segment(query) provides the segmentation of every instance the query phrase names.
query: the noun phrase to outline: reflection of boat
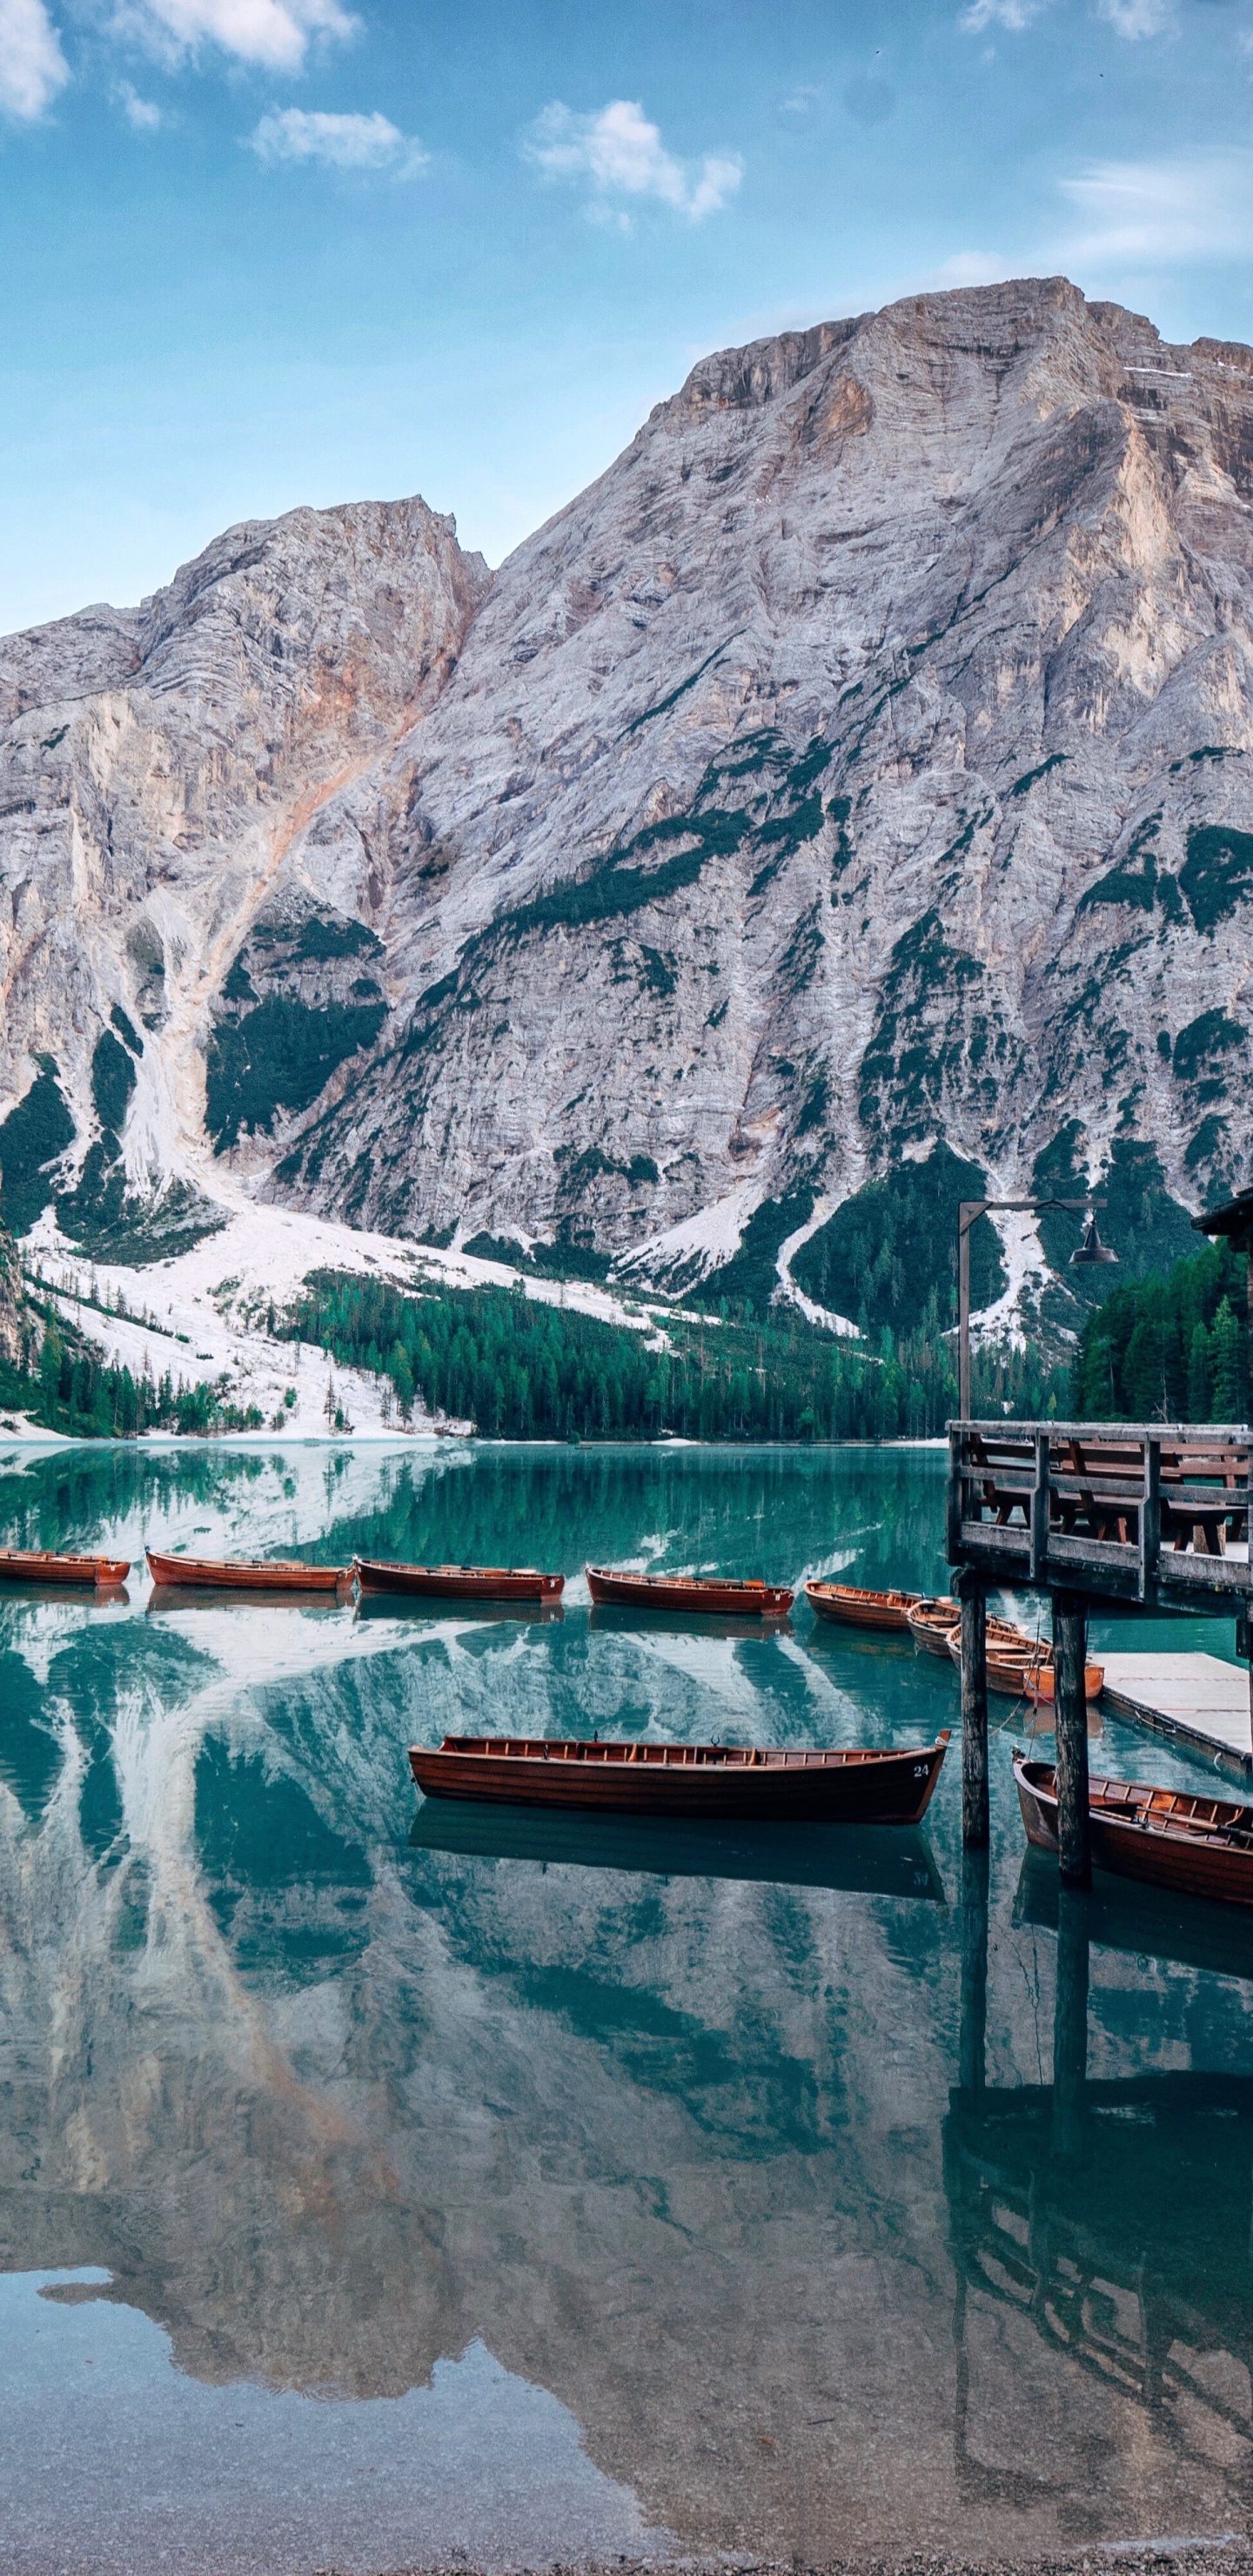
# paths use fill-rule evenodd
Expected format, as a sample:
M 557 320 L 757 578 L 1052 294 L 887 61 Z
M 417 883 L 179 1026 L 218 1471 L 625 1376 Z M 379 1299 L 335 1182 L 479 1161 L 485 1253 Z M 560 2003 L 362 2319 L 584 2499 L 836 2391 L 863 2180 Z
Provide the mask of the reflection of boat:
M 119 1586 L 131 1570 L 131 1560 L 114 1560 L 102 1556 L 61 1554 L 52 1551 L 0 1548 L 0 1580 L 39 1584 L 109 1586 Z
M 852 1826 L 835 1836 L 824 1826 L 747 1824 L 624 1815 L 568 1815 L 535 1808 L 437 1798 L 424 1801 L 408 1836 L 411 1847 L 451 1853 L 638 1873 L 826 1887 L 944 1903 L 943 1883 L 924 1834 L 914 1827 Z
M 956 1600 L 946 1597 L 922 1598 L 907 1614 L 906 1624 L 917 1646 L 940 1657 L 947 1658 L 949 1653 L 949 1638 L 952 1631 L 960 1626 L 960 1606 Z
M 635 1573 L 588 1565 L 585 1570 L 593 1603 L 613 1606 L 758 1617 L 779 1617 L 791 1610 L 794 1594 L 789 1588 L 768 1586 L 759 1579 L 735 1580 Z
M 742 1614 L 719 1615 L 711 1612 L 650 1610 L 645 1632 L 636 1610 L 593 1604 L 587 1615 L 589 1628 L 598 1632 L 633 1636 L 638 1643 L 644 1633 L 650 1641 L 666 1636 L 774 1644 L 780 1632 L 792 1633 L 790 1619 L 763 1621 L 761 1617 Z
M 545 1806 L 680 1816 L 810 1822 L 914 1823 L 920 1820 L 930 1800 L 949 1740 L 946 1729 L 932 1746 L 903 1749 L 793 1749 L 571 1739 L 446 1736 L 440 1749 L 409 1748 L 413 1776 L 425 1794 Z
M 149 1616 L 188 1611 L 217 1612 L 233 1610 L 281 1609 L 300 1614 L 340 1615 L 351 1606 L 349 1602 L 324 1589 L 311 1597 L 286 1584 L 270 1588 L 222 1589 L 196 1584 L 167 1583 L 163 1581 L 154 1584 L 146 1605 Z
M 444 1598 L 393 1593 L 358 1592 L 354 1613 L 358 1620 L 425 1621 L 450 1618 L 479 1625 L 498 1623 L 536 1625 L 560 1624 L 565 1614 L 561 1598 L 549 1599 Z
M 1092 1861 L 1096 1866 L 1170 1890 L 1253 1907 L 1253 1808 L 1243 1804 L 1144 1784 L 1094 1777 L 1089 1786 Z M 1037 1849 L 1058 1852 L 1056 1788 L 1054 1766 L 1030 1760 L 1015 1748 L 1013 1766 L 1027 1838 Z
M 1100 1871 L 1089 1890 L 1067 1892 L 1067 1904 L 1080 1909 L 1089 1940 L 1135 1957 L 1157 1960 L 1253 1981 L 1253 1914 L 1188 1895 L 1174 1897 L 1127 1879 L 1116 1879 Z M 1014 1904 L 1014 1921 L 1057 1930 L 1061 1884 L 1055 1863 L 1039 1849 L 1026 1848 Z
M 357 1558 L 354 1562 L 361 1591 L 437 1599 L 552 1602 L 559 1599 L 564 1589 L 564 1577 L 530 1568 L 506 1568 L 454 1565 L 427 1566 Z
M 314 1565 L 295 1561 L 236 1560 L 214 1561 L 158 1553 L 149 1548 L 146 1552 L 149 1567 L 156 1584 L 251 1593 L 265 1590 L 274 1591 L 332 1592 L 352 1579 L 350 1568 Z
M 804 1588 L 807 1599 L 819 1617 L 876 1630 L 899 1631 L 906 1629 L 909 1610 L 917 1606 L 922 1596 L 917 1593 L 897 1590 L 876 1591 L 812 1579 L 805 1582 Z

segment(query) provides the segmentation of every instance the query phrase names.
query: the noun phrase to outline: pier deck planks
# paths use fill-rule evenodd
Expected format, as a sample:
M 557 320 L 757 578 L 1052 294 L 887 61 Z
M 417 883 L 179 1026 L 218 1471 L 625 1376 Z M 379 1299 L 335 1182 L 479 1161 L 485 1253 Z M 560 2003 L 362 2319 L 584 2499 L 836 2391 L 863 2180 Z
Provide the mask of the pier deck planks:
M 1111 1713 L 1134 1720 L 1181 1741 L 1221 1757 L 1225 1765 L 1253 1771 L 1248 1668 L 1204 1652 L 1152 1653 L 1114 1653 L 1102 1656 L 1105 1671 L 1104 1700 Z

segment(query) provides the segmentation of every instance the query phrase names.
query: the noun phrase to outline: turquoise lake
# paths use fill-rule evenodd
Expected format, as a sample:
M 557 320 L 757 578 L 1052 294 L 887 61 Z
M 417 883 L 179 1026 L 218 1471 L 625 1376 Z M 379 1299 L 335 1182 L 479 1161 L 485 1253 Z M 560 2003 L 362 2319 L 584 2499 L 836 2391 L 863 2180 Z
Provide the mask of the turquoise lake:
M 960 1853 L 957 1732 L 924 1828 L 907 1834 L 596 1825 L 419 1801 L 406 1747 L 475 1729 L 820 1744 L 927 1742 L 958 1719 L 956 1673 L 902 1642 L 818 1629 L 802 1603 L 782 1630 L 590 1612 L 584 1560 L 946 1589 L 940 1451 L 183 1446 L 0 1449 L 0 1540 L 133 1557 L 124 1598 L 0 1589 L 0 2571 L 165 2569 L 199 2576 L 738 2554 L 807 2561 L 923 2549 L 1001 2558 L 1084 2542 L 1245 2533 L 1253 2494 L 1253 1925 L 1106 1882 L 1060 1908 L 1052 1866 L 1027 1856 L 1009 1765 L 1024 1716 L 994 1700 L 992 1847 L 986 1866 Z M 178 1552 L 540 1563 L 567 1574 L 565 1610 L 548 1618 L 157 1596 L 142 1569 L 143 1542 Z M 1097 1768 L 1198 1786 L 1207 1766 L 1108 1719 L 1092 1749 Z M 1230 1622 L 1120 1626 L 1117 1642 L 1234 1653 Z

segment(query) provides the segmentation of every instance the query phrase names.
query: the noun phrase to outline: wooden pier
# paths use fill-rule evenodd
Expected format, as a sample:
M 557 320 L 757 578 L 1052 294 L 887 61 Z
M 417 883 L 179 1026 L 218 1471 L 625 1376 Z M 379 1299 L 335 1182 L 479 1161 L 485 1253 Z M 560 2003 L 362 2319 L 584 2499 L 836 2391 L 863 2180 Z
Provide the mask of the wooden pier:
M 1103 1699 L 1110 1710 L 1210 1758 L 1222 1767 L 1248 1776 L 1253 1770 L 1253 1740 L 1250 1722 L 1250 1686 L 1247 1668 L 1204 1652 L 1148 1653 L 1113 1651 L 1102 1654 L 1105 1677 Z
M 1085 1885 L 1090 1877 L 1085 1669 L 1089 1605 L 1236 1615 L 1242 1654 L 1248 1655 L 1251 1560 L 1250 1432 L 1246 1426 L 962 1421 L 951 1423 L 946 1548 L 962 1608 L 963 1834 L 971 1848 L 987 1841 L 988 1813 L 985 1608 L 988 1588 L 1005 1585 L 1048 1592 L 1052 1600 L 1056 1699 L 1055 1712 L 1061 1875 L 1070 1884 Z M 1253 1750 L 1246 1681 L 1243 1751 Z M 1234 1752 L 1234 1738 L 1224 1726 L 1224 1750 Z

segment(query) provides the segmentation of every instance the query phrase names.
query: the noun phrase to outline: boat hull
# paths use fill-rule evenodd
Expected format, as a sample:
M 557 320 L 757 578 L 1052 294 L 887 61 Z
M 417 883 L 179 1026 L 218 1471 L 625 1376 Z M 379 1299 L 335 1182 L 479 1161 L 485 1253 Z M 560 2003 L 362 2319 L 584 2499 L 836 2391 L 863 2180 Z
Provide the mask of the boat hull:
M 46 1583 L 64 1585 L 121 1585 L 131 1570 L 131 1561 L 92 1556 L 70 1556 L 41 1551 L 0 1550 L 0 1580 L 28 1583 Z
M 950 1638 L 954 1629 L 960 1627 L 960 1605 L 955 1601 L 933 1599 L 923 1601 L 907 1614 L 906 1624 L 916 1646 L 943 1659 L 950 1656 Z
M 351 1569 L 279 1562 L 194 1560 L 183 1556 L 164 1555 L 147 1548 L 147 1562 L 155 1583 L 186 1588 L 265 1592 L 283 1591 L 332 1592 L 351 1580 Z
M 1253 1808 L 1226 1801 L 1186 1798 L 1188 1808 L 1211 1811 L 1246 1836 L 1248 1849 L 1220 1843 L 1221 1821 L 1210 1827 L 1137 1822 L 1130 1813 L 1114 1813 L 1115 1797 L 1139 1802 L 1140 1813 L 1146 1813 L 1154 1796 L 1170 1796 L 1139 1784 L 1094 1779 L 1090 1784 L 1091 1859 L 1097 1868 L 1172 1891 L 1253 1909 Z M 1057 1855 L 1059 1846 L 1054 1766 L 1029 1761 L 1016 1751 L 1014 1772 L 1027 1839 L 1037 1849 Z
M 870 1630 L 899 1632 L 907 1629 L 909 1612 L 922 1596 L 903 1592 L 877 1592 L 807 1580 L 804 1588 L 806 1596 L 815 1613 L 821 1618 Z
M 758 1618 L 787 1616 L 795 1596 L 790 1589 L 752 1582 L 710 1581 L 693 1578 L 646 1577 L 588 1565 L 585 1570 L 592 1601 L 598 1605 Z
M 657 1745 L 528 1739 L 448 1737 L 439 1749 L 411 1747 L 409 1757 L 415 1781 L 425 1795 L 594 1812 L 768 1822 L 911 1824 L 920 1821 L 932 1796 L 949 1740 L 947 1730 L 929 1747 L 882 1751 L 784 1751 L 697 1745 Z
M 362 1593 L 388 1593 L 410 1597 L 490 1601 L 517 1601 L 551 1603 L 561 1599 L 565 1577 L 529 1569 L 507 1569 L 448 1566 L 425 1566 L 357 1559 L 353 1562 Z

